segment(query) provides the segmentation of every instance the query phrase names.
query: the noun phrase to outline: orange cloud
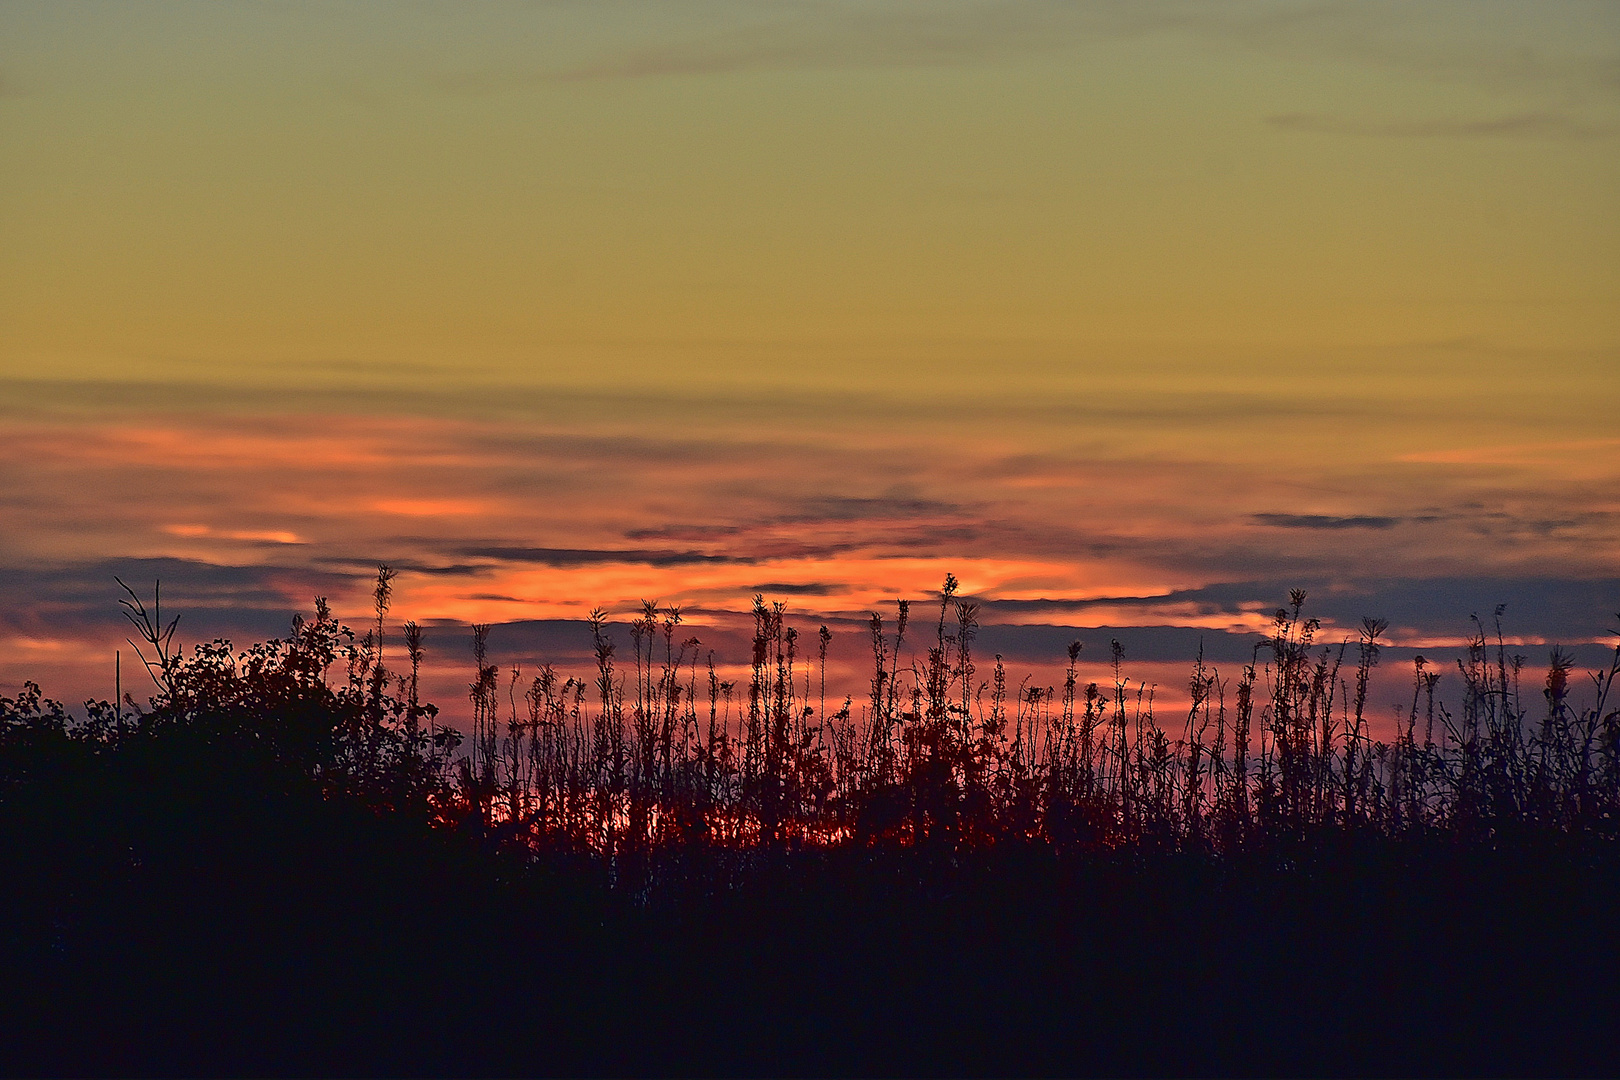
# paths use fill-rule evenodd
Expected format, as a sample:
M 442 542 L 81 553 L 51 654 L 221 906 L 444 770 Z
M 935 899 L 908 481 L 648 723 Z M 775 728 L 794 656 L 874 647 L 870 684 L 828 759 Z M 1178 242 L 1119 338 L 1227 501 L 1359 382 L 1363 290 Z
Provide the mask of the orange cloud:
M 296 533 L 284 530 L 219 530 L 203 524 L 172 524 L 163 527 L 163 531 L 172 535 L 185 538 L 207 538 L 262 542 L 291 545 L 303 544 L 307 542 Z

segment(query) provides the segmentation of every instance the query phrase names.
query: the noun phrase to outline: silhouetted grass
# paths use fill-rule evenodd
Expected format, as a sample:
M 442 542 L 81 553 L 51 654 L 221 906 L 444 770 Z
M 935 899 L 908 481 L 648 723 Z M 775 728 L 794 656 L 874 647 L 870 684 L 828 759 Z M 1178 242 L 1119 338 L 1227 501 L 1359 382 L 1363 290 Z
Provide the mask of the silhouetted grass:
M 158 608 L 127 601 L 158 690 L 149 705 L 92 703 L 76 718 L 31 686 L 0 703 L 0 861 L 5 1071 L 17 1073 L 1468 1073 L 1613 1072 L 1620 871 L 1612 834 L 1620 792 L 1620 712 L 1609 701 L 1620 657 L 1574 703 L 1568 663 L 1555 651 L 1534 711 L 1517 683 L 1522 664 L 1479 626 L 1450 707 L 1436 671 L 1417 661 L 1409 715 L 1391 744 L 1370 738 L 1365 707 L 1383 625 L 1368 620 L 1355 642 L 1323 646 L 1296 593 L 1253 660 L 1230 678 L 1196 659 L 1187 715 L 1166 731 L 1116 645 L 1110 684 L 1080 686 L 1075 645 L 1061 690 L 1012 693 L 999 656 L 983 671 L 973 652 L 976 613 L 948 581 L 914 660 L 911 608 L 902 602 L 892 629 L 874 614 L 869 699 L 825 706 L 826 630 L 805 650 L 781 606 L 758 600 L 748 686 L 728 686 L 672 610 L 644 607 L 624 663 L 595 615 L 596 673 L 503 680 L 474 628 L 473 728 L 464 740 L 418 697 L 421 633 L 407 623 L 402 672 L 384 666 L 391 574 L 379 574 L 375 626 L 357 640 L 323 604 L 287 638 L 239 653 L 220 641 L 180 654 Z
M 1061 693 L 1029 685 L 1009 697 L 1003 661 L 996 656 L 986 680 L 972 651 L 977 613 L 948 579 L 919 659 L 903 660 L 911 606 L 901 600 L 892 632 L 873 614 L 871 696 L 858 709 L 848 699 L 834 713 L 810 698 L 816 675 L 825 687 L 827 630 L 821 627 L 815 672 L 782 608 L 755 597 L 752 658 L 746 695 L 719 681 L 695 637 L 679 642 L 680 611 L 647 605 L 632 627 L 633 669 L 621 673 L 600 612 L 592 621 L 598 667 L 594 678 L 562 680 L 548 666 L 523 689 L 514 670 L 504 717 L 497 669 L 486 665 L 477 629 L 473 736 L 451 802 L 460 813 L 529 847 L 590 851 L 619 867 L 693 844 L 738 847 L 809 844 L 985 846 L 1039 841 L 1072 851 L 1146 850 L 1225 854 L 1333 830 L 1390 837 L 1427 836 L 1478 840 L 1525 829 L 1610 837 L 1620 813 L 1620 710 L 1610 698 L 1620 659 L 1594 675 L 1590 701 L 1572 702 L 1569 658 L 1554 648 L 1540 694 L 1520 687 L 1523 656 L 1509 656 L 1497 618 L 1494 641 L 1480 625 L 1457 673 L 1460 703 L 1436 693 L 1441 674 L 1417 659 L 1410 708 L 1392 742 L 1373 739 L 1366 710 L 1385 623 L 1366 619 L 1354 641 L 1323 645 L 1297 591 L 1250 663 L 1228 676 L 1197 658 L 1189 678 L 1191 709 L 1168 730 L 1155 713 L 1151 688 L 1129 679 L 1116 641 L 1110 685 L 1078 685 L 1075 642 Z

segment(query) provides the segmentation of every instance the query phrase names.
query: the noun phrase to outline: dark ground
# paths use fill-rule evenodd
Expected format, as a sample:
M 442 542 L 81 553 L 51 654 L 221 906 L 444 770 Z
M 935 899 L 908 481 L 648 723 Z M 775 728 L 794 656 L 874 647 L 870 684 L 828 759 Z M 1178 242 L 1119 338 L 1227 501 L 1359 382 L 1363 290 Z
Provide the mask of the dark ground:
M 658 890 L 607 889 L 597 868 L 559 858 L 528 865 L 475 839 L 319 792 L 304 777 L 171 739 L 103 761 L 68 751 L 34 756 L 0 799 L 0 1017 L 0 1069 L 10 1074 L 1054 1074 L 1616 1074 L 1620 1012 L 1620 862 L 1606 842 L 1533 835 L 1475 846 L 1330 837 L 1220 861 L 1186 856 L 1056 856 L 1044 846 L 960 856 L 909 850 L 668 857 Z
M 1299 870 L 1212 868 L 1174 860 L 1144 867 L 1058 866 L 1038 852 L 997 858 L 968 871 L 919 873 L 906 858 L 777 868 L 718 898 L 629 906 L 622 897 L 538 874 L 502 875 L 451 846 L 387 835 L 387 827 L 365 822 L 379 835 L 286 847 L 248 869 L 223 853 L 188 849 L 148 858 L 139 869 L 83 882 L 60 902 L 12 913 L 7 945 L 7 1071 L 33 1073 L 1046 1073 L 1613 1073 L 1616 991 L 1613 869 L 1532 866 L 1519 856 L 1458 856 L 1313 876 Z

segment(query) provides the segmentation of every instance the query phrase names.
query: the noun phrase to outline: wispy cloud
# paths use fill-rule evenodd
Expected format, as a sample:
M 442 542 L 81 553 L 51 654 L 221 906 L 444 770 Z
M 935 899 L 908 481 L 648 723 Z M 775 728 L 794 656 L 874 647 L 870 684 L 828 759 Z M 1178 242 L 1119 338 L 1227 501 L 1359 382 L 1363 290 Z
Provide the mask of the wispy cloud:
M 536 416 L 283 415 L 255 396 L 182 415 L 135 405 L 89 407 L 64 389 L 66 406 L 14 413 L 0 458 L 0 591 L 13 637 L 53 641 L 81 625 L 117 629 L 112 575 L 163 585 L 194 630 L 215 618 L 220 635 L 241 640 L 284 632 L 286 618 L 321 593 L 350 619 L 370 608 L 368 580 L 380 560 L 400 569 L 396 617 L 449 624 L 582 617 L 592 606 L 628 613 L 641 597 L 662 597 L 712 624 L 745 617 L 752 593 L 790 598 L 807 619 L 857 618 L 899 596 L 924 597 L 951 571 L 985 604 L 986 623 L 1167 626 L 1252 637 L 1295 584 L 1352 627 L 1362 613 L 1407 618 L 1379 580 L 1440 581 L 1424 595 L 1448 622 L 1421 632 L 1456 633 L 1458 596 L 1531 608 L 1556 595 L 1562 612 L 1620 607 L 1603 599 L 1620 528 L 1611 440 L 1501 440 L 1517 468 L 1454 462 L 1430 427 L 1424 454 L 1378 461 L 1324 453 L 1276 463 L 1221 455 L 1246 440 L 1192 444 L 1198 453 L 1133 453 L 1128 441 L 1064 441 L 1050 428 L 977 417 L 984 438 L 964 438 L 952 403 L 933 419 L 895 414 L 874 441 L 871 425 L 846 418 L 696 423 L 665 439 L 606 410 L 560 410 Z M 1562 581 L 1507 595 L 1491 583 L 1544 574 L 1553 565 Z M 0 655 L 0 679 L 26 677 L 21 660 Z M 1469 592 L 1453 580 L 1463 566 L 1487 580 Z M 1372 491 L 1378 513 L 1306 513 L 1363 507 Z M 1221 582 L 1256 583 L 1221 593 Z
M 467 546 L 456 549 L 457 553 L 468 557 L 496 559 L 508 562 L 534 563 L 555 567 L 563 567 L 629 563 L 662 567 L 710 564 L 749 565 L 758 560 L 752 558 L 709 554 L 692 551 L 679 551 L 652 549 L 581 549 L 503 546 Z
M 1620 439 L 1601 438 L 1456 447 L 1409 452 L 1401 456 L 1402 461 L 1450 465 L 1506 465 L 1510 466 L 1539 465 L 1557 466 L 1567 469 L 1578 463 L 1596 463 L 1611 475 L 1620 471 Z
M 247 543 L 279 545 L 301 545 L 308 542 L 295 533 L 285 530 L 262 530 L 218 529 L 202 524 L 171 524 L 163 527 L 163 531 L 173 536 L 187 538 L 205 538 L 235 540 Z
M 884 519 L 959 518 L 971 512 L 970 508 L 954 503 L 904 496 L 858 497 L 819 495 L 795 500 L 796 509 L 780 516 L 775 521 L 785 524 L 803 524 L 817 522 L 871 521 Z
M 1568 115 L 1552 112 L 1529 112 L 1489 118 L 1442 118 L 1422 120 L 1380 120 L 1354 119 L 1314 113 L 1289 113 L 1268 116 L 1265 123 L 1285 131 L 1319 134 L 1401 138 L 1495 138 L 1590 139 L 1610 137 L 1620 132 L 1620 125 L 1587 123 Z
M 1216 5 L 1188 0 L 1139 0 L 1075 4 L 1027 3 L 1004 0 L 834 0 L 773 4 L 759 1 L 705 7 L 682 36 L 667 32 L 664 41 L 621 49 L 551 75 L 569 81 L 719 74 L 750 70 L 962 65 L 1116 40 L 1171 34 L 1294 60 L 1318 58 L 1416 76 L 1578 97 L 1620 90 L 1620 57 L 1602 35 L 1573 33 L 1580 12 L 1556 19 L 1557 9 L 1473 2 L 1425 4 L 1240 2 Z M 446 89 L 483 93 L 498 76 L 459 74 L 439 78 Z
M 569 81 L 716 74 L 758 69 L 841 68 L 907 65 L 936 66 L 978 62 L 1014 53 L 1065 45 L 1069 35 L 1058 33 L 1067 21 L 1061 9 L 1043 5 L 945 0 L 926 4 L 910 2 L 758 4 L 734 7 L 709 27 L 689 34 L 684 40 L 635 49 L 567 69 L 556 77 Z

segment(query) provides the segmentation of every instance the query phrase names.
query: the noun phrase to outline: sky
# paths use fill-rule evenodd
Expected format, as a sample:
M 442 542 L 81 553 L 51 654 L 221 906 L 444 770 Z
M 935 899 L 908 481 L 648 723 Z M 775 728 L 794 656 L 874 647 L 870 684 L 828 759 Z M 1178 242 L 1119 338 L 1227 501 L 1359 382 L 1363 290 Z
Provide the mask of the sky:
M 1535 659 L 1555 640 L 1601 658 L 1620 598 L 1620 3 L 1581 3 L 771 2 L 4 4 L 0 21 L 0 695 L 33 678 L 67 701 L 109 696 L 121 578 L 182 615 L 180 640 L 262 640 L 322 594 L 359 626 L 379 561 L 400 569 L 392 618 L 425 623 L 447 714 L 464 706 L 469 623 L 488 622 L 502 663 L 577 662 L 593 607 L 622 625 L 646 599 L 680 605 L 689 631 L 737 661 L 752 594 L 785 601 L 802 626 L 831 625 L 835 656 L 857 670 L 867 612 L 930 596 L 949 571 L 981 605 L 981 647 L 1039 667 L 1077 637 L 1096 678 L 1114 637 L 1170 695 L 1199 648 L 1232 670 L 1294 587 L 1339 642 L 1369 614 L 1390 620 L 1388 664 L 1456 647 L 1502 603 L 1508 636 Z

